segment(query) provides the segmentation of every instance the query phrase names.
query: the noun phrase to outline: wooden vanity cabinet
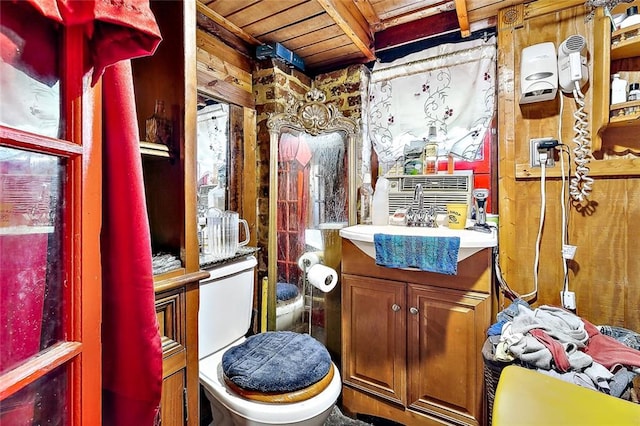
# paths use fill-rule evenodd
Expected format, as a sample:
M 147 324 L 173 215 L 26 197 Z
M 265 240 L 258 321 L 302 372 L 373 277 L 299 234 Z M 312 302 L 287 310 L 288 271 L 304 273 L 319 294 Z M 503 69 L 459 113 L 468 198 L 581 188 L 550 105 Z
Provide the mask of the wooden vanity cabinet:
M 483 362 L 481 350 L 491 318 L 491 249 L 485 249 L 462 261 L 455 276 L 380 267 L 350 241 L 343 239 L 342 279 L 343 391 L 343 407 L 347 412 L 380 416 L 406 425 L 417 424 L 485 424 L 483 378 Z

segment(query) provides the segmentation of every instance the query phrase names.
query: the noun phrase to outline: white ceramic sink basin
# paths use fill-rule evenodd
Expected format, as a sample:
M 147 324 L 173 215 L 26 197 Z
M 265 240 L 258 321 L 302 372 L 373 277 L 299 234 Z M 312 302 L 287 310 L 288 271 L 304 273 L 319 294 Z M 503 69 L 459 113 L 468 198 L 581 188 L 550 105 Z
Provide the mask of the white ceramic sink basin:
M 357 247 L 373 259 L 375 258 L 374 234 L 378 233 L 395 235 L 449 237 L 455 236 L 460 237 L 460 246 L 458 254 L 458 262 L 470 256 L 483 249 L 496 246 L 498 244 L 497 233 L 495 229 L 490 233 L 476 231 L 464 229 L 460 230 L 456 230 L 443 226 L 436 228 L 414 227 L 387 225 L 383 226 L 367 225 L 355 225 L 341 229 L 339 234 L 342 238 L 346 238 L 353 242 Z

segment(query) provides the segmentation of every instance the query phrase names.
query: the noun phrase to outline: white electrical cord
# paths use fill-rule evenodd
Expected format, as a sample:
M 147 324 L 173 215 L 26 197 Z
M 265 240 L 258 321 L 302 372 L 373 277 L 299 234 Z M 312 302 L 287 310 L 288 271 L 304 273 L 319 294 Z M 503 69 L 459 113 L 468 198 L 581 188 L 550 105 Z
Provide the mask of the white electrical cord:
M 560 201 L 562 213 L 562 246 L 561 253 L 564 277 L 563 278 L 563 288 L 560 293 L 562 307 L 569 309 L 575 309 L 575 300 L 573 296 L 570 296 L 569 285 L 569 275 L 568 260 L 573 258 L 576 247 L 569 245 L 568 238 L 569 233 L 568 226 L 568 218 L 567 211 L 573 196 L 567 197 L 565 202 L 566 181 L 570 179 L 570 166 L 568 172 L 565 176 L 565 171 L 564 154 L 566 154 L 570 164 L 571 160 L 571 153 L 568 147 L 562 141 L 562 120 L 564 104 L 564 97 L 560 96 L 560 109 L 558 129 L 558 137 L 560 153 L 561 171 L 562 184 L 560 197 Z M 577 91 L 579 92 L 579 86 L 576 82 Z M 586 178 L 592 182 L 594 181 L 590 178 Z M 574 90 L 574 98 L 576 93 Z
M 576 145 L 574 149 L 576 168 L 575 176 L 571 180 L 569 193 L 575 201 L 581 202 L 587 198 L 592 190 L 593 178 L 588 176 L 589 170 L 588 164 L 590 160 L 591 153 L 591 149 L 587 118 L 587 114 L 584 110 L 585 103 L 584 98 L 579 86 L 579 82 L 576 81 L 573 93 L 578 108 L 574 114 L 575 122 L 573 129 L 575 133 L 573 141 Z
M 564 249 L 568 243 L 568 223 L 567 210 L 565 201 L 566 181 L 569 176 L 565 176 L 565 169 L 564 156 L 561 147 L 563 146 L 562 139 L 562 119 L 564 103 L 562 93 L 560 96 L 560 109 L 558 129 L 558 140 L 560 144 L 558 147 L 561 166 L 561 179 L 562 181 L 560 197 L 561 213 L 561 218 L 562 222 L 561 226 L 562 234 L 562 248 L 561 252 L 564 276 L 563 285 L 563 292 L 567 292 L 569 289 L 569 280 L 567 260 L 564 255 Z M 564 299 L 563 301 L 562 300 L 564 306 Z
M 546 205 L 546 164 L 548 156 L 548 152 L 540 152 L 539 157 L 541 172 L 541 208 L 540 213 L 539 228 L 536 243 L 534 264 L 533 268 L 534 290 L 531 292 L 521 296 L 522 299 L 527 300 L 527 298 L 537 295 L 538 289 L 538 269 L 540 253 L 540 245 L 545 217 Z

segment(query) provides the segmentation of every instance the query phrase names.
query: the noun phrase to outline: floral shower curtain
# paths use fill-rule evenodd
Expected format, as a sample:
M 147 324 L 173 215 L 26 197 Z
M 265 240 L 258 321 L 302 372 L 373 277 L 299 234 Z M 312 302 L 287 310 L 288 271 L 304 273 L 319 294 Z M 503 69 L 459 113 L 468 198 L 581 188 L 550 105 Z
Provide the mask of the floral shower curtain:
M 481 147 L 494 114 L 496 87 L 496 45 L 495 36 L 485 40 L 479 39 L 467 42 L 441 45 L 412 54 L 389 63 L 376 63 L 373 69 L 369 86 L 369 137 L 378 157 L 383 173 L 403 157 L 404 147 L 412 142 L 426 140 L 430 126 L 436 127 L 440 144 L 439 155 L 444 156 L 450 153 L 457 157 L 470 161 L 482 158 Z

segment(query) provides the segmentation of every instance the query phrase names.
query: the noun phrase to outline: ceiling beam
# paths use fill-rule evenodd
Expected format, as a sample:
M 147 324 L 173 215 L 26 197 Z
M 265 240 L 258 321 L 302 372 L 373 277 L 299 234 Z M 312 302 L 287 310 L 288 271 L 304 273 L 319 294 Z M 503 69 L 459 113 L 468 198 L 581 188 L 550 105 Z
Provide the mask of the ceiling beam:
M 229 31 L 249 44 L 258 46 L 264 44 L 237 26 L 209 8 L 204 5 L 199 1 L 197 1 L 197 12 L 201 13 L 206 16 L 219 25 L 220 25 Z
M 354 0 L 355 5 L 363 16 L 368 22 L 370 27 L 374 27 L 380 23 L 380 18 L 377 13 L 374 9 L 370 1 L 371 0 Z
M 346 2 L 339 0 L 317 0 L 321 6 L 333 20 L 352 41 L 369 61 L 376 59 L 373 47 L 373 37 L 368 23 L 353 2 Z
M 458 24 L 456 12 L 452 10 L 434 15 L 401 25 L 391 27 L 376 34 L 376 50 L 382 50 L 424 39 L 438 35 L 452 32 L 458 29 Z
M 430 3 L 425 7 L 395 16 L 392 18 L 382 19 L 381 22 L 374 27 L 376 33 L 393 27 L 411 23 L 411 22 L 419 20 L 442 13 L 455 10 L 455 6 L 454 1 L 446 0 L 434 3 Z
M 462 37 L 468 37 L 470 34 L 470 28 L 468 15 L 466 3 L 466 0 L 455 0 L 455 6 L 459 24 Z

